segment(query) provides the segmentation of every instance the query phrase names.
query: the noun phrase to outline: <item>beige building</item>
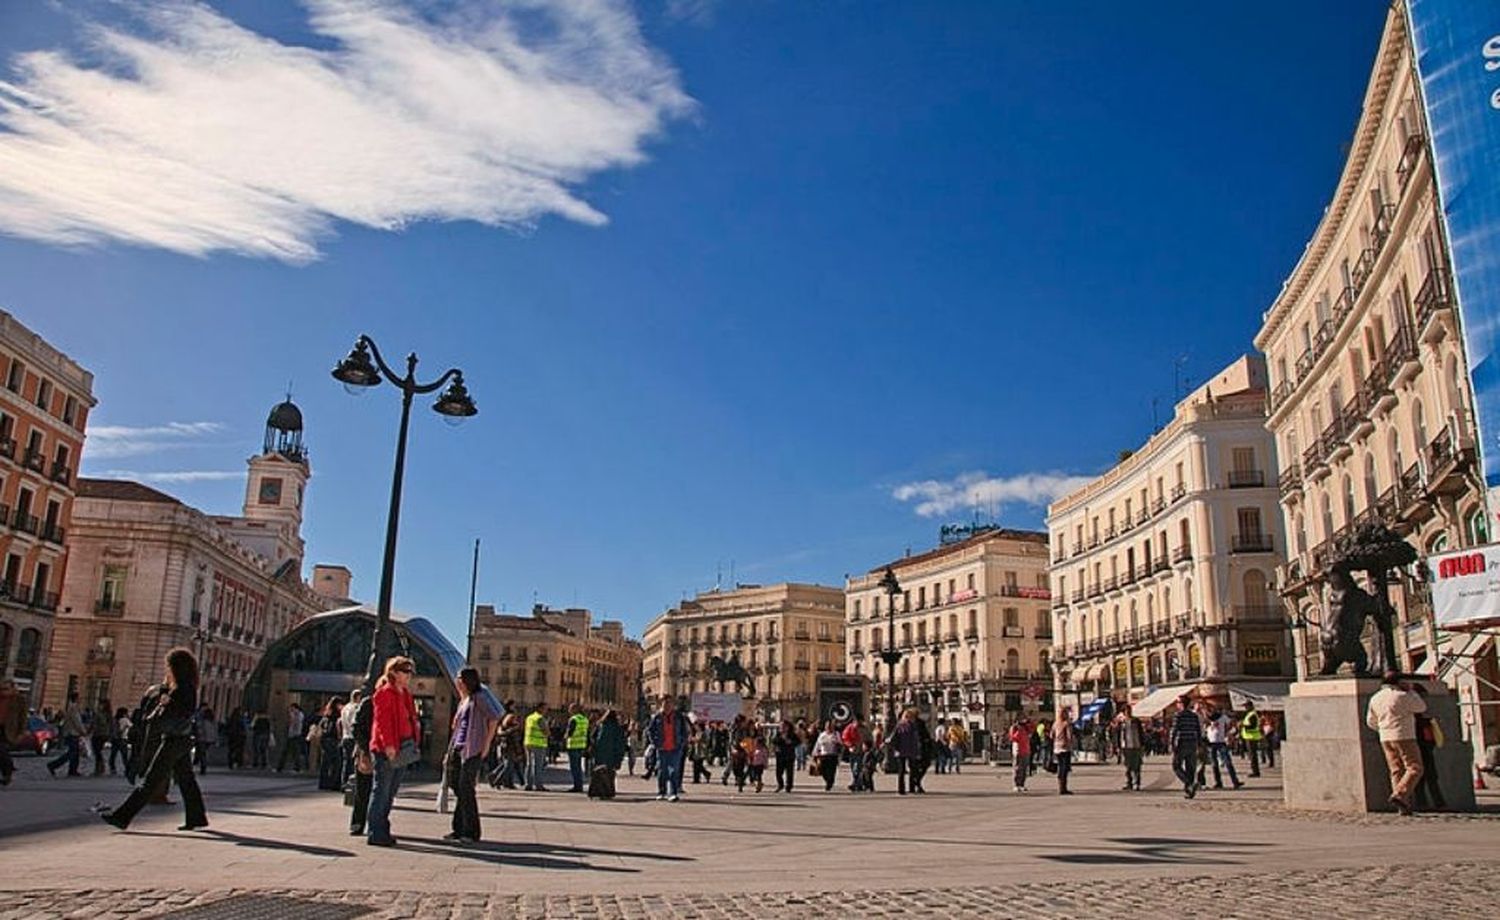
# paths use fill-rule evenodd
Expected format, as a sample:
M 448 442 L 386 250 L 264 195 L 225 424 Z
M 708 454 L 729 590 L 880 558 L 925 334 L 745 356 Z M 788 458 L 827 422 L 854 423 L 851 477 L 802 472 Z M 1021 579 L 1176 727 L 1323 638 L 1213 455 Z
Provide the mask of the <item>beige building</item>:
M 294 405 L 287 401 L 271 410 L 263 452 L 248 461 L 248 488 L 242 517 L 210 516 L 154 488 L 127 480 L 79 479 L 69 540 L 72 553 L 52 643 L 44 697 L 47 705 L 59 706 L 70 691 L 78 690 L 87 706 L 106 700 L 131 707 L 149 685 L 161 679 L 164 654 L 176 645 L 193 649 L 200 658 L 201 698 L 221 714 L 239 704 L 244 685 L 266 649 L 309 615 L 346 603 L 345 597 L 320 595 L 302 580 L 302 502 L 310 471 L 301 440 L 303 419 Z M 347 595 L 347 569 L 329 567 L 334 579 L 314 579 Z
M 1265 367 L 1259 356 L 1242 357 L 1181 401 L 1167 425 L 1107 473 L 1050 505 L 1047 521 L 1052 547 L 1051 577 L 1058 690 L 1080 694 L 1075 704 L 1106 696 L 1136 702 L 1159 690 L 1141 710 L 1146 715 L 1186 689 L 1197 688 L 1204 696 L 1225 697 L 1230 685 L 1279 680 L 1281 693 L 1291 668 L 1284 617 L 1273 590 L 1284 543 L 1277 504 L 1275 447 L 1265 428 Z
M 94 405 L 92 375 L 7 313 L 0 310 L 0 678 L 12 678 L 34 707 L 41 704 L 41 678 L 48 668 L 47 656 L 69 555 L 69 535 L 75 492 L 75 475 L 89 411 Z
M 1403 9 L 1392 5 L 1345 166 L 1323 218 L 1263 321 L 1255 344 L 1267 355 L 1272 387 L 1267 425 L 1279 444 L 1282 509 L 1292 551 L 1280 578 L 1288 611 L 1309 625 L 1295 633 L 1306 666 L 1316 672 L 1329 550 L 1336 538 L 1361 520 L 1383 520 L 1405 536 L 1423 555 L 1487 542 L 1481 480 L 1475 461 L 1472 398 L 1453 299 L 1449 251 L 1439 221 L 1431 153 Z M 1399 620 L 1397 653 L 1408 669 L 1430 673 L 1435 667 L 1456 686 L 1466 722 L 1483 744 L 1500 740 L 1500 678 L 1493 641 L 1457 639 L 1436 634 L 1426 589 L 1413 569 L 1392 589 Z M 1457 663 L 1435 664 L 1434 644 L 1461 653 Z
M 880 655 L 890 641 L 903 656 L 896 673 L 897 706 L 915 705 L 932 717 L 961 718 L 976 732 L 1002 732 L 1024 710 L 1023 691 L 1029 685 L 1050 688 L 1049 650 L 1052 634 L 1046 534 L 1036 532 L 992 528 L 946 546 L 888 563 L 901 587 L 894 616 L 894 634 L 887 595 L 879 585 L 885 564 L 846 582 L 847 670 L 871 678 L 875 716 L 885 717 L 888 675 Z
M 576 701 L 589 709 L 617 709 L 628 718 L 635 718 L 640 695 L 641 645 L 625 636 L 622 622 L 607 619 L 595 627 L 589 610 L 574 608 L 558 610 L 535 604 L 531 616 L 497 613 L 491 605 L 480 605 L 476 612 L 473 644 L 474 666 L 498 695 L 528 707 L 539 700 L 551 708 L 563 708 Z
M 683 698 L 694 692 L 716 690 L 709 669 L 710 659 L 716 655 L 727 661 L 737 656 L 755 682 L 755 710 L 763 720 L 812 717 L 815 708 L 816 674 L 840 672 L 844 664 L 844 595 L 839 589 L 817 585 L 784 583 L 765 586 L 744 584 L 730 591 L 714 590 L 702 593 L 661 614 L 648 626 L 644 636 L 643 684 L 646 697 L 653 700 L 665 694 Z

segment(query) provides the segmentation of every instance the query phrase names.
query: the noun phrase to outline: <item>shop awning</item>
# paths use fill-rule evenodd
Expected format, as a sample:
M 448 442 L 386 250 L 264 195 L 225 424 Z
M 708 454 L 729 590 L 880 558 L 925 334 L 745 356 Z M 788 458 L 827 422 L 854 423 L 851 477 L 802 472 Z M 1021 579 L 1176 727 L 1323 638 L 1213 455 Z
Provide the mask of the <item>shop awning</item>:
M 1107 679 L 1109 672 L 1109 667 L 1107 663 L 1099 663 L 1089 667 L 1087 680 L 1092 681 L 1099 681 Z
M 1087 680 L 1087 675 L 1088 671 L 1087 667 L 1080 666 L 1073 669 L 1070 676 L 1073 684 L 1076 685 L 1082 683 Z
M 1188 685 L 1175 686 L 1158 688 L 1150 692 L 1142 699 L 1131 707 L 1132 715 L 1141 718 L 1153 718 L 1175 703 L 1177 699 L 1190 690 Z
M 1253 684 L 1233 684 L 1228 687 L 1232 705 L 1237 710 L 1246 708 L 1246 701 L 1253 702 L 1257 709 L 1278 712 L 1285 711 L 1286 699 L 1289 694 L 1289 682 L 1269 682 Z

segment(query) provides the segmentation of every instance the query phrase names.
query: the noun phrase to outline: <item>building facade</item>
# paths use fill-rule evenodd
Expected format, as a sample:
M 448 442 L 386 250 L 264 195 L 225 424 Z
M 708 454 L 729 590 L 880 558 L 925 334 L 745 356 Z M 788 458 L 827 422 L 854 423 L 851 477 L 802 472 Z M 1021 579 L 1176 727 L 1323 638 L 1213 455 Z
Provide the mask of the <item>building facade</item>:
M 1431 153 L 1404 10 L 1391 6 L 1351 148 L 1333 197 L 1305 251 L 1265 315 L 1255 344 L 1267 355 L 1272 389 L 1267 425 L 1279 444 L 1282 515 L 1292 546 L 1280 579 L 1288 614 L 1305 627 L 1295 631 L 1300 664 L 1313 672 L 1321 666 L 1318 641 L 1331 548 L 1338 537 L 1362 521 L 1384 521 L 1411 542 L 1421 555 L 1488 542 L 1482 483 L 1477 467 L 1471 390 L 1453 296 L 1450 253 L 1442 227 Z M 1477 747 L 1500 740 L 1500 677 L 1493 641 L 1440 636 L 1433 623 L 1427 590 L 1415 565 L 1393 589 L 1398 657 L 1408 670 L 1440 673 L 1454 683 Z M 1441 663 L 1434 648 L 1454 653 Z
M 889 643 L 904 656 L 895 671 L 895 706 L 916 706 L 931 717 L 964 720 L 974 732 L 998 734 L 1028 708 L 1026 688 L 1048 685 L 1052 630 L 1045 533 L 992 528 L 955 543 L 888 563 L 901 587 L 893 620 L 888 598 L 879 583 L 886 568 L 885 564 L 846 583 L 847 670 L 870 677 L 876 716 L 887 713 L 888 676 L 880 655 Z
M 1259 356 L 1242 357 L 1179 402 L 1169 423 L 1111 470 L 1048 507 L 1057 687 L 1083 703 L 1105 696 L 1136 703 L 1158 689 L 1157 702 L 1193 688 L 1206 697 L 1227 697 L 1229 684 L 1283 681 L 1292 672 L 1287 635 L 1273 580 L 1285 545 L 1277 501 L 1275 443 L 1265 428 L 1266 370 Z
M 736 657 L 755 682 L 754 710 L 762 720 L 812 717 L 815 713 L 816 674 L 840 672 L 844 665 L 844 593 L 838 589 L 819 585 L 785 583 L 770 585 L 740 585 L 734 589 L 705 591 L 656 617 L 644 634 L 643 686 L 647 699 L 654 700 L 663 695 L 688 698 L 693 692 L 716 691 L 709 662 L 715 655 L 728 662 Z
M 285 402 L 271 413 L 264 452 L 248 460 L 250 487 L 242 517 L 211 516 L 153 488 L 131 481 L 79 478 L 70 539 L 73 555 L 64 584 L 46 675 L 45 702 L 56 708 L 75 690 L 88 706 L 107 700 L 117 705 L 133 705 L 148 686 L 161 679 L 165 653 L 176 645 L 193 649 L 200 659 L 201 698 L 220 713 L 239 705 L 244 685 L 267 648 L 306 617 L 345 602 L 343 598 L 321 595 L 303 581 L 300 532 L 303 492 L 311 473 L 301 441 L 301 415 Z
M 76 471 L 84 440 L 88 414 L 96 402 L 92 394 L 92 375 L 7 313 L 0 310 L 0 457 L 0 678 L 12 678 L 33 706 L 40 706 L 42 683 L 69 555 L 68 541 L 76 487 Z
M 496 612 L 492 605 L 477 606 L 473 644 L 474 664 L 483 679 L 502 699 L 512 699 L 525 708 L 542 701 L 548 708 L 561 709 L 576 701 L 588 709 L 615 709 L 628 718 L 635 717 L 640 695 L 641 645 L 625 636 L 622 622 L 607 619 L 594 626 L 590 610 L 575 608 L 558 610 L 537 604 L 529 617 Z

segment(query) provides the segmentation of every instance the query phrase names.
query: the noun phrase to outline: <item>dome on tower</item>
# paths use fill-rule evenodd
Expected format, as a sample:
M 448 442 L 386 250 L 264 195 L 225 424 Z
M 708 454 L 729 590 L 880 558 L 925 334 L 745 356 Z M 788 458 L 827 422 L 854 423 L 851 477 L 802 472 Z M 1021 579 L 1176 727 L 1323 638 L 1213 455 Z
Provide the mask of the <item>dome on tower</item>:
M 296 462 L 306 463 L 306 450 L 302 442 L 303 420 L 301 411 L 289 398 L 273 407 L 267 419 L 263 452 L 267 454 L 276 453 Z
M 303 431 L 303 422 L 301 410 L 288 398 L 274 407 L 268 416 L 267 428 L 283 432 Z

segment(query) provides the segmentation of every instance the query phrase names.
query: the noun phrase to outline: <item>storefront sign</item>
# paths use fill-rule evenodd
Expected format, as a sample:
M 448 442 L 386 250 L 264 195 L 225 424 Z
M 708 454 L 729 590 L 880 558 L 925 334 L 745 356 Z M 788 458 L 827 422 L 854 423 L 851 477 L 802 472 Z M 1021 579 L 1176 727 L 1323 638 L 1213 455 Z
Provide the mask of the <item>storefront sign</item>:
M 1431 581 L 1431 592 L 1437 627 L 1452 630 L 1476 629 L 1500 623 L 1500 545 L 1491 545 L 1436 555 L 1427 560 Z
M 1420 284 L 1436 286 L 1427 292 L 1456 299 L 1475 399 L 1475 419 L 1479 434 L 1480 456 L 1489 497 L 1490 534 L 1500 533 L 1495 516 L 1500 507 L 1500 431 L 1500 4 L 1470 0 L 1408 0 L 1407 9 L 1429 129 L 1442 208 L 1454 266 L 1451 295 L 1438 271 Z

